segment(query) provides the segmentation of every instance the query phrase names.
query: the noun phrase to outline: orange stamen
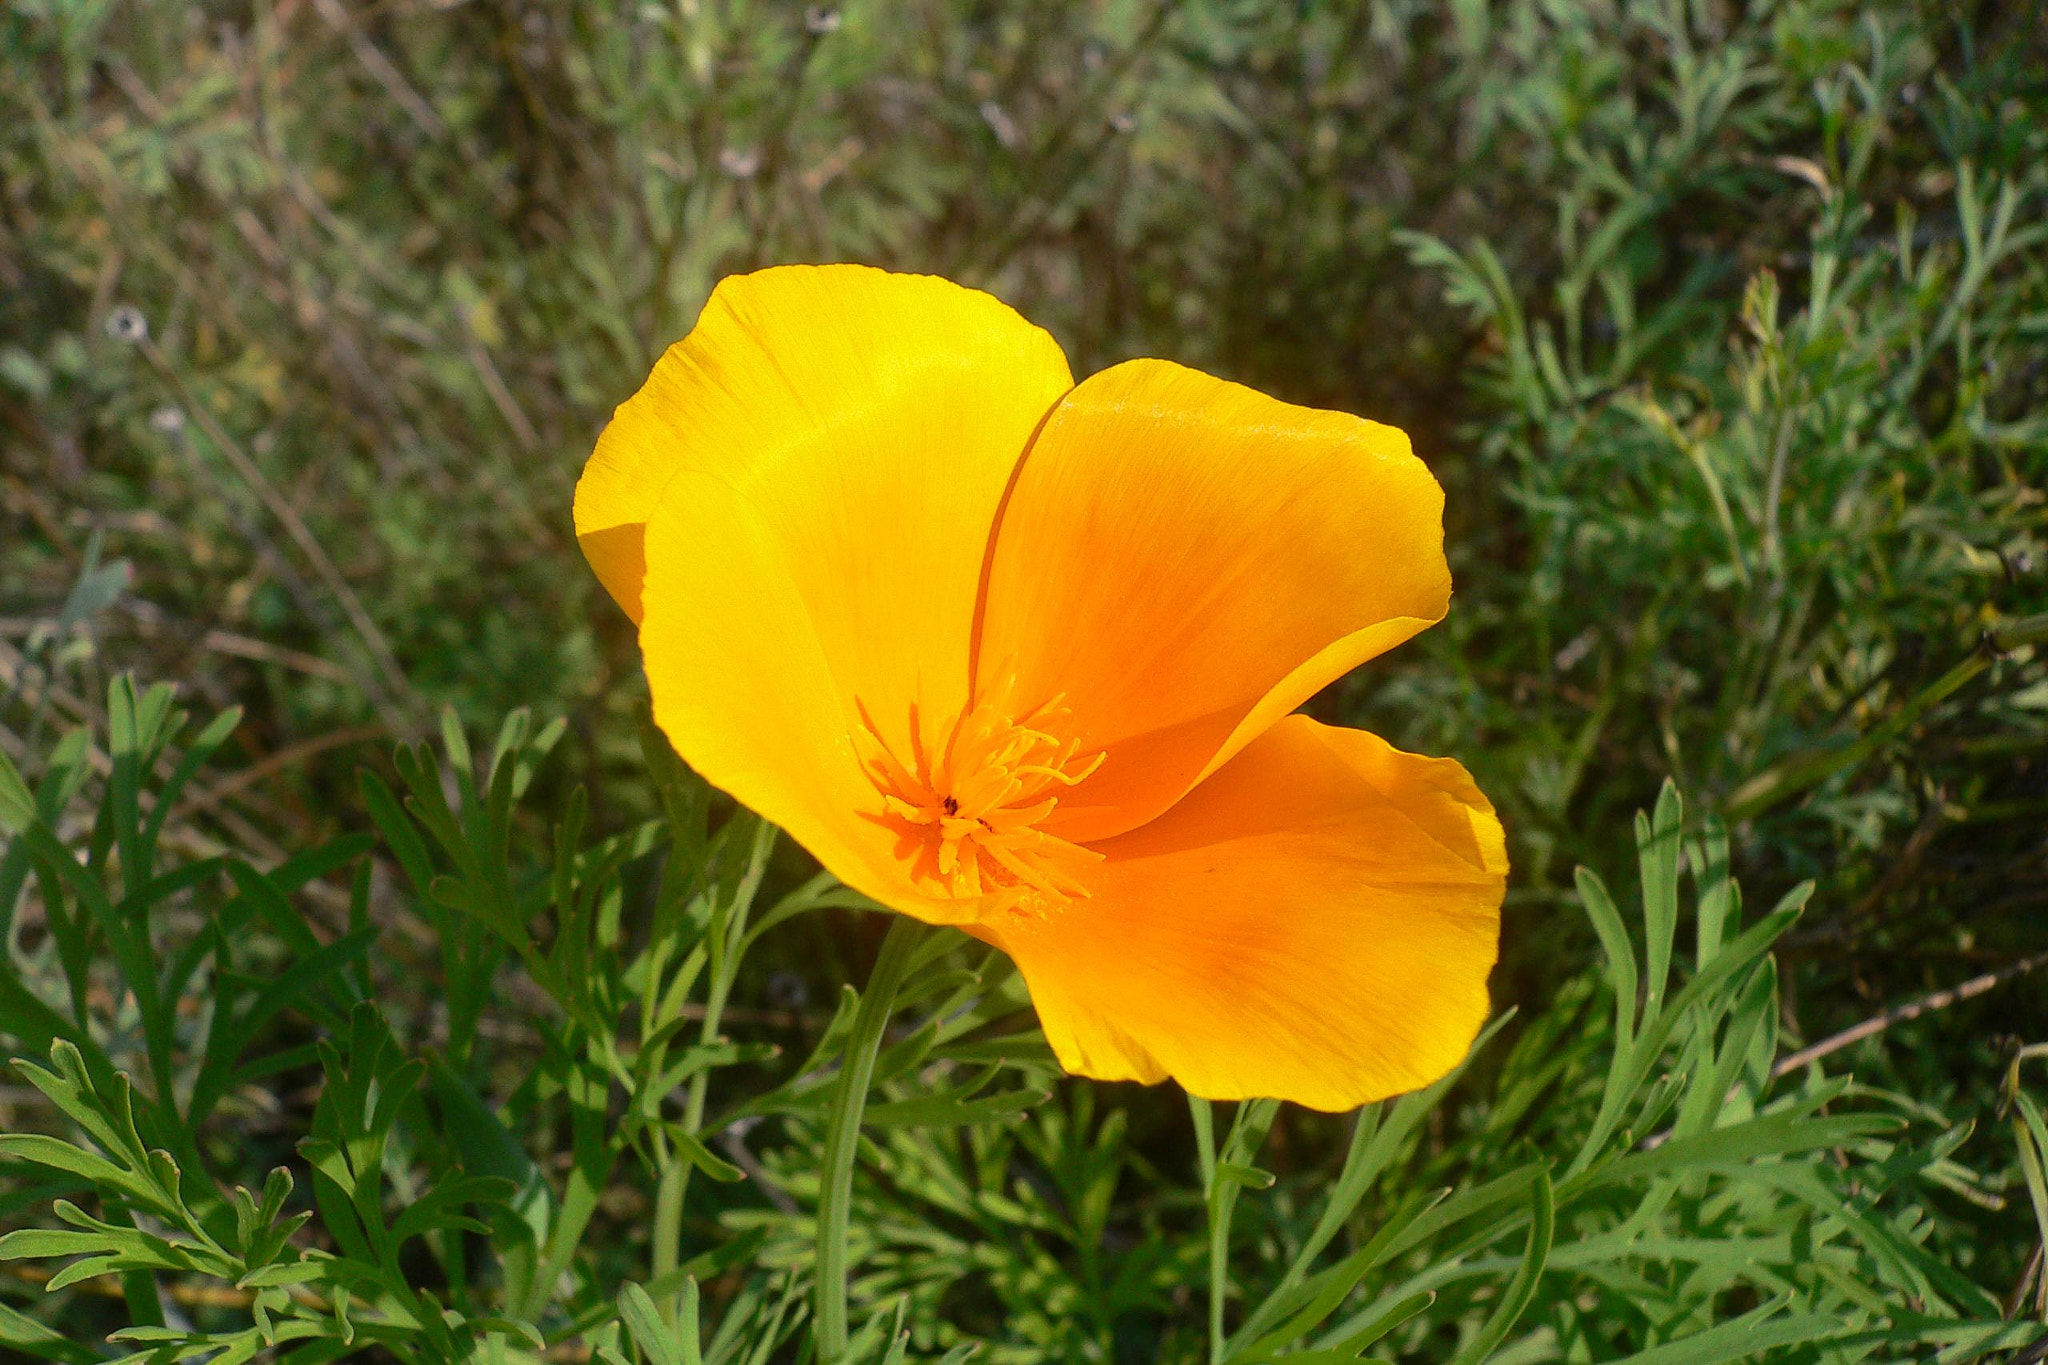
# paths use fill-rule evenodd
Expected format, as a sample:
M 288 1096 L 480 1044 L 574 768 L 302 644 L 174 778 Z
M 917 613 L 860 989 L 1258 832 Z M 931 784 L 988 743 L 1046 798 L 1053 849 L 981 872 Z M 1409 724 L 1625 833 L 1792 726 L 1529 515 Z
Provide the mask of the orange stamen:
M 1048 833 L 1040 827 L 1058 806 L 1060 790 L 1075 786 L 1101 766 L 1103 754 L 1080 755 L 1078 741 L 1057 738 L 1069 716 L 1059 697 L 1020 715 L 1011 701 L 1012 683 L 1007 680 L 952 720 L 939 744 L 930 742 L 916 707 L 911 712 L 908 763 L 891 752 L 864 709 L 853 739 L 881 799 L 877 820 L 897 835 L 897 854 L 908 863 L 913 877 L 943 896 L 990 899 L 989 909 L 1040 909 L 1089 895 L 1082 873 L 1103 855 Z

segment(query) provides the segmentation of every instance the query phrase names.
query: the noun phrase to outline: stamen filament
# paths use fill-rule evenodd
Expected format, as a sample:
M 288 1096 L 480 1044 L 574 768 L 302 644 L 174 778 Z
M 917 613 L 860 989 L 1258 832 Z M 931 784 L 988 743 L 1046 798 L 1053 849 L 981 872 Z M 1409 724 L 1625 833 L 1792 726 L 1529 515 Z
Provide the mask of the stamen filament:
M 951 721 L 940 744 L 931 744 L 918 709 L 911 708 L 906 762 L 891 751 L 863 707 L 854 739 L 865 769 L 881 797 L 878 820 L 897 834 L 897 853 L 909 863 L 912 876 L 942 895 L 985 900 L 984 913 L 1043 909 L 1089 894 L 1081 873 L 1102 855 L 1040 829 L 1059 805 L 1059 791 L 1075 787 L 1098 769 L 1105 756 L 1099 752 L 1079 758 L 1080 741 L 1059 737 L 1068 717 L 1059 697 L 1021 714 L 1010 704 L 1014 680 L 1007 680 Z

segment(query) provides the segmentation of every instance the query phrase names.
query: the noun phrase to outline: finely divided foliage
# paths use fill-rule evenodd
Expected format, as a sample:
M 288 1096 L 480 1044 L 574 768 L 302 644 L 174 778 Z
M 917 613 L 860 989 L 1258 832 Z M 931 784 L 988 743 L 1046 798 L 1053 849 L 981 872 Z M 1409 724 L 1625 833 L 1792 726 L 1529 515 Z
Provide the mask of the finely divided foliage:
M 725 1363 L 818 1360 L 821 1305 L 848 1361 L 2039 1361 L 2048 1315 L 2042 980 L 2048 703 L 2048 114 L 2033 6 L 1977 0 L 1448 4 L 1241 0 L 763 5 L 752 0 L 171 4 L 15 0 L 0 22 L 0 1348 L 6 1360 Z M 1401 426 L 1445 488 L 1456 597 L 1444 623 L 1316 705 L 1316 715 L 1464 758 L 1501 813 L 1513 864 L 1496 1017 L 1462 1069 L 1430 1089 L 1338 1118 L 1062 1079 L 1006 959 L 947 930 L 882 942 L 881 916 L 683 770 L 644 723 L 634 636 L 599 610 L 560 511 L 596 431 L 726 274 L 778 261 L 843 259 L 946 274 L 989 289 L 1050 329 L 1084 374 L 1144 353 Z M 1891 1007 L 1973 977 L 2005 983 L 1981 998 L 1903 1019 Z M 1799 1062 L 1838 1028 L 1891 1021 L 1872 1041 Z
M 1005 959 L 948 930 L 898 940 L 895 1022 L 863 1053 L 858 1034 L 888 1021 L 848 991 L 800 1051 L 727 1014 L 732 985 L 761 939 L 852 903 L 822 875 L 764 899 L 775 834 L 744 813 L 707 826 L 705 789 L 649 738 L 665 814 L 609 837 L 592 837 L 581 794 L 569 798 L 544 865 L 512 862 L 509 832 L 558 732 L 513 717 L 480 763 L 459 726 L 398 756 L 403 794 L 364 776 L 383 852 L 403 869 L 451 989 L 427 1036 L 403 1037 L 364 976 L 375 860 L 366 839 L 344 837 L 266 873 L 231 854 L 195 856 L 166 848 L 162 819 L 229 727 L 190 728 L 167 688 L 112 684 L 106 735 L 78 731 L 43 755 L 36 785 L 0 759 L 0 897 L 12 971 L 0 980 L 0 1025 L 15 1069 L 45 1101 L 33 1126 L 0 1136 L 11 1208 L 51 1207 L 54 1222 L 0 1237 L 0 1257 L 71 1309 L 0 1312 L 0 1341 L 40 1359 L 99 1361 L 89 1322 L 132 1360 L 545 1359 L 767 1361 L 804 1348 L 824 1180 L 818 1156 L 842 1057 L 868 1058 L 870 1099 L 837 1266 L 852 1265 L 856 1321 L 841 1360 L 1109 1358 L 1135 1332 L 1159 1358 L 1240 1362 L 1403 1356 L 1459 1360 L 1977 1359 L 2035 1336 L 1960 1264 L 1943 1207 L 1992 1194 L 1958 1155 L 1969 1129 L 1815 1064 L 1779 1075 L 1778 976 L 1770 951 L 1809 900 L 1803 885 L 1765 914 L 1745 913 L 1718 821 L 1687 828 L 1671 788 L 1635 828 L 1641 907 L 1625 913 L 1599 876 L 1582 872 L 1579 897 L 1604 949 L 1604 970 L 1561 982 L 1552 1006 L 1520 1030 L 1499 1018 L 1464 1069 L 1422 1092 L 1359 1110 L 1338 1148 L 1309 1162 L 1278 1145 L 1327 1141 L 1268 1101 L 1192 1106 L 1193 1170 L 1161 1171 L 1132 1148 L 1126 1113 L 1086 1083 L 1060 1082 Z M 318 1092 L 306 1132 L 276 1132 L 268 1172 L 214 1140 L 224 1122 L 258 1122 L 262 1095 L 282 1084 Z M 2040 1110 L 2021 1093 L 2019 1131 L 2039 1200 Z M 532 1001 L 516 1045 L 496 996 Z M 323 877 L 353 888 L 325 911 L 307 892 Z

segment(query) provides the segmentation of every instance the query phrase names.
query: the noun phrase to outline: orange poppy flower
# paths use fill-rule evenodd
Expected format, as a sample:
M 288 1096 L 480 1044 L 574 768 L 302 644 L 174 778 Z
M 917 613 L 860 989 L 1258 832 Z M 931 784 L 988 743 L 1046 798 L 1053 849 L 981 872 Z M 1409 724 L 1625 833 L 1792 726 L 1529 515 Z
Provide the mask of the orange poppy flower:
M 592 567 L 638 626 L 656 722 L 697 772 L 797 838 L 843 881 L 905 915 L 965 929 L 1014 957 L 1062 1066 L 1099 1079 L 1176 1080 L 1205 1098 L 1279 1097 L 1333 1112 L 1429 1083 L 1461 1060 L 1484 1017 L 1506 871 L 1503 835 L 1490 805 L 1458 762 L 1401 753 L 1373 735 L 1289 714 L 1328 682 L 1442 619 L 1449 599 L 1439 486 L 1398 430 L 1340 413 L 1303 409 L 1166 361 L 1132 360 L 1075 384 L 1057 342 L 991 296 L 938 279 L 843 265 L 775 268 L 720 283 L 691 334 L 671 348 L 604 431 L 576 491 L 575 528 Z

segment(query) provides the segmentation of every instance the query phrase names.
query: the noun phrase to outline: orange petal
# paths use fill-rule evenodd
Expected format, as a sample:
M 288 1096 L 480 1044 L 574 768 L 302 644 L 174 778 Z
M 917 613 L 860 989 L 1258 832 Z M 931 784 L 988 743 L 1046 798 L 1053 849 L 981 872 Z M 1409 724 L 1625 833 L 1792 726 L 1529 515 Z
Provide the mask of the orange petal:
M 882 803 L 851 740 L 863 705 L 895 752 L 906 752 L 911 707 L 946 720 L 965 702 L 972 622 L 995 509 L 1031 433 L 1071 380 L 1056 342 L 992 297 L 939 280 L 849 266 L 779 268 L 722 282 L 695 330 L 661 359 L 644 388 L 614 415 L 577 489 L 577 531 L 592 563 L 622 606 L 642 622 L 641 640 L 657 722 L 684 758 L 714 784 L 790 832 L 847 882 L 907 909 L 889 834 L 868 818 Z
M 1049 416 L 1019 472 L 998 528 L 978 649 L 980 675 L 1014 674 L 1019 697 L 1064 695 L 1088 748 L 1108 752 L 1100 772 L 1065 798 L 1048 828 L 1066 839 L 1095 840 L 1134 828 L 1159 813 L 1280 717 L 1343 673 L 1442 619 L 1451 587 L 1442 547 L 1440 488 L 1399 430 L 1344 414 L 1301 408 L 1171 363 L 1140 359 L 1100 372 L 1074 389 Z
M 1016 958 L 1049 1040 L 1066 1070 L 1093 1077 L 1154 1082 L 1171 1075 L 1193 1094 L 1214 1099 L 1277 1097 L 1335 1112 L 1427 1085 L 1463 1058 L 1488 1010 L 1486 979 L 1494 960 L 1507 865 L 1502 832 L 1490 805 L 1458 762 L 1401 753 L 1373 735 L 1289 716 L 1267 730 L 1163 816 L 1138 830 L 1095 846 L 1106 860 L 1088 874 L 1092 895 L 1038 917 L 1013 914 L 975 929 Z
M 631 618 L 640 619 L 644 528 L 670 479 L 681 469 L 699 469 L 746 487 L 803 480 L 861 485 L 864 493 L 892 492 L 908 500 L 880 525 L 843 527 L 863 534 L 871 557 L 884 560 L 873 540 L 913 529 L 944 542 L 935 553 L 972 545 L 970 591 L 977 587 L 994 506 L 1033 429 L 1073 381 L 1058 343 L 997 299 L 942 279 L 843 265 L 777 267 L 720 281 L 692 332 L 663 354 L 643 388 L 615 411 L 575 489 L 574 528 L 594 570 Z

